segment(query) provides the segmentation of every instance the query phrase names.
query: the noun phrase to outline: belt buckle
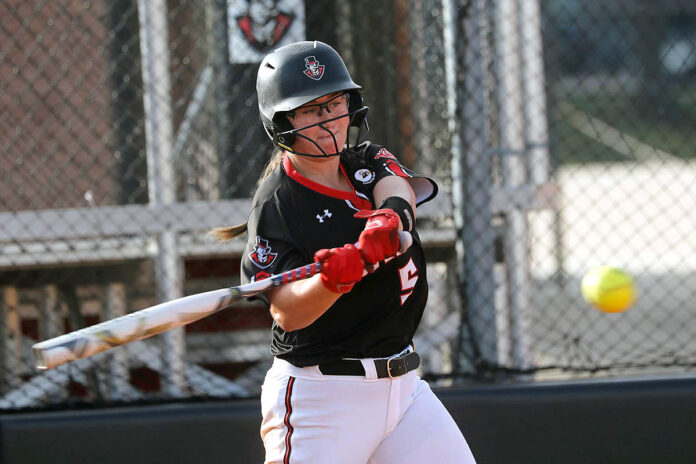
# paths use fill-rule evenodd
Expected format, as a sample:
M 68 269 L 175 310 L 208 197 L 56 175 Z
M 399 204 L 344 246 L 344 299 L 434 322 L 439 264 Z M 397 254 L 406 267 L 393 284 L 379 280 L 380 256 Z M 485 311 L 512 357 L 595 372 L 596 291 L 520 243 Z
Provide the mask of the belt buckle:
M 399 377 L 407 373 L 407 368 L 406 363 L 405 356 L 396 356 L 387 359 L 387 373 L 390 379 L 395 379 L 393 378 Z M 401 361 L 400 365 L 395 366 L 395 369 L 399 369 L 401 371 L 395 375 L 392 375 L 391 365 L 392 361 L 397 361 L 395 360 Z

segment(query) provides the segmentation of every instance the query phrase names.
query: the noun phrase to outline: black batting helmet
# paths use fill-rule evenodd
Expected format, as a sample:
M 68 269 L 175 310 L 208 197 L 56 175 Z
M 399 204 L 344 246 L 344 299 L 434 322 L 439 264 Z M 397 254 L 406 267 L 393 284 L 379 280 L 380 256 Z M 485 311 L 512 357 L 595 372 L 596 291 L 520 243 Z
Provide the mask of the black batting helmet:
M 349 108 L 350 126 L 359 127 L 356 145 L 361 142 L 368 130 L 366 116 L 367 109 L 364 105 L 359 91 L 363 88 L 353 81 L 342 58 L 330 45 L 317 41 L 302 41 L 281 47 L 265 56 L 258 71 L 256 87 L 261 118 L 265 129 L 275 146 L 293 152 L 292 147 L 298 132 L 304 128 L 293 128 L 286 116 L 287 113 L 317 98 L 336 92 L 345 91 L 349 97 Z

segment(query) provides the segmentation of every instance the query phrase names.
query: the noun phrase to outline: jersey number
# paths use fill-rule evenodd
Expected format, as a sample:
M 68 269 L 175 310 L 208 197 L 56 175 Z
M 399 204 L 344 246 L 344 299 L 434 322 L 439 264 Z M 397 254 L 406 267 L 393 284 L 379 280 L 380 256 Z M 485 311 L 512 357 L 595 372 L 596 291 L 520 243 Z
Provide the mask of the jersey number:
M 399 269 L 401 285 L 401 305 L 403 305 L 406 300 L 412 293 L 418 279 L 418 270 L 411 257 L 407 264 Z

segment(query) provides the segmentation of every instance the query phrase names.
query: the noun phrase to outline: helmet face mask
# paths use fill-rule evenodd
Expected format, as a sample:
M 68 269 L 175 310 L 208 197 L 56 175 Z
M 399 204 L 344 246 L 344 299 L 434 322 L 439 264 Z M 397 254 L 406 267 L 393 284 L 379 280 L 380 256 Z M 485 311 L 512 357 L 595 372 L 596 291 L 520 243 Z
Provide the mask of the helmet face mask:
M 276 116 L 276 121 L 274 124 L 274 135 L 272 136 L 273 144 L 277 147 L 292 153 L 304 156 L 313 157 L 325 157 L 338 156 L 343 150 L 343 146 L 339 147 L 334 134 L 325 127 L 324 124 L 347 117 L 350 118 L 349 127 L 357 127 L 357 132 L 354 143 L 350 144 L 350 131 L 347 135 L 346 143 L 348 149 L 357 146 L 364 141 L 369 130 L 369 126 L 367 122 L 366 114 L 368 109 L 365 105 L 351 111 L 350 106 L 347 113 L 341 114 L 333 117 L 329 117 L 320 121 L 294 128 L 287 118 L 292 112 L 281 113 Z M 301 133 L 313 127 L 318 127 L 329 133 L 333 139 L 334 153 L 328 153 L 323 149 L 319 145 L 315 140 Z M 316 147 L 323 154 L 316 154 L 302 153 L 295 151 L 292 146 L 298 137 L 306 140 Z
M 363 142 L 369 129 L 366 118 L 368 108 L 364 106 L 360 92 L 361 87 L 352 81 L 344 62 L 335 50 L 322 42 L 309 41 L 295 43 L 282 47 L 267 55 L 261 63 L 257 77 L 257 91 L 260 113 L 264 128 L 276 147 L 300 155 L 316 157 L 337 156 L 344 148 L 338 147 L 334 136 L 335 153 L 326 153 L 315 141 L 300 132 L 316 126 L 330 133 L 322 124 L 344 117 L 350 117 L 349 127 L 358 127 L 355 145 Z M 348 97 L 348 112 L 332 118 L 327 106 L 319 105 L 327 110 L 327 119 L 300 127 L 293 127 L 288 118 L 294 111 L 312 101 L 327 95 L 341 92 L 346 93 Z M 321 155 L 296 152 L 292 147 L 298 137 L 304 138 L 317 147 Z

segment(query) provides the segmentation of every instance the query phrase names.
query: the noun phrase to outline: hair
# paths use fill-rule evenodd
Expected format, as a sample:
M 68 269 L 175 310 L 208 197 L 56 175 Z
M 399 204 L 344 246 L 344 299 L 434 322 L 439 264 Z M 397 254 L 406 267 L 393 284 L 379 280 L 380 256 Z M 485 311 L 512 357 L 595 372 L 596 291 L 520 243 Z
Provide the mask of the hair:
M 234 226 L 226 227 L 219 227 L 213 229 L 208 233 L 218 240 L 223 242 L 229 240 L 246 232 L 248 223 L 246 222 Z M 280 163 L 282 159 L 282 150 L 275 148 L 269 161 L 266 165 L 262 174 L 258 180 L 256 188 L 258 188 L 262 181 L 272 173 Z

